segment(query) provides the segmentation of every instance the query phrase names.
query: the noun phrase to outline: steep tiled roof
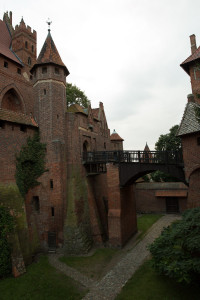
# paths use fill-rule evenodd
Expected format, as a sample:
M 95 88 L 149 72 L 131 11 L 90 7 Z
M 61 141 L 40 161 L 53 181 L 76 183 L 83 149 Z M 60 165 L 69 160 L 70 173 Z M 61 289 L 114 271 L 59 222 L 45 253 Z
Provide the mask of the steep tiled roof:
M 69 75 L 69 72 L 64 63 L 63 63 L 61 58 L 56 47 L 49 30 L 49 32 L 39 55 L 35 67 L 36 65 L 47 64 L 53 64 L 61 66 L 65 69 L 66 75 Z M 33 67 L 32 70 L 34 67 L 33 65 Z
M 198 59 L 200 59 L 200 47 L 198 47 L 196 51 L 191 55 L 182 63 L 181 64 L 180 66 L 189 74 L 189 64 L 194 61 Z
M 23 65 L 19 58 L 15 55 L 11 48 L 11 37 L 7 27 L 6 23 L 1 20 L 0 21 L 0 54 L 1 54 L 10 59 L 21 65 Z
M 180 125 L 177 134 L 177 136 L 181 136 L 187 134 L 194 133 L 200 131 L 200 125 L 197 119 L 197 117 L 195 113 L 195 108 L 199 108 L 200 110 L 200 105 L 199 105 L 196 103 L 192 102 L 188 102 L 186 106 L 184 114 Z
M 114 130 L 111 136 L 110 135 L 110 140 L 113 141 L 125 141 L 117 134 L 118 133 Z
M 9 110 L 1 109 L 0 107 L 0 120 L 6 121 L 14 123 L 22 124 L 31 126 L 38 127 L 38 125 L 35 121 L 33 117 L 20 113 Z

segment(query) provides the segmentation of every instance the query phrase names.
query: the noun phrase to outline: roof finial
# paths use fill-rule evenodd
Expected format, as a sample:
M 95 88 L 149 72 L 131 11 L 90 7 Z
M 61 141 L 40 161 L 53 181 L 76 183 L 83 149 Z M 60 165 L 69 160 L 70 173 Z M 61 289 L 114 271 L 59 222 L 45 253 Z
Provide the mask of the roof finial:
M 50 26 L 52 22 L 53 21 L 50 21 L 49 17 L 48 20 L 46 22 L 48 25 L 48 31 L 50 34 Z

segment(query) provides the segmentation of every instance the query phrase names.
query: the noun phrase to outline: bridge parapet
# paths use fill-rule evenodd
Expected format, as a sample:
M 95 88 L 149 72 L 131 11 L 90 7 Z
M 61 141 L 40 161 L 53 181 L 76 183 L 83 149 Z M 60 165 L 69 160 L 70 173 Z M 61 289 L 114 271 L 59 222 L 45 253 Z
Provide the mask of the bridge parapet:
M 148 164 L 146 163 L 152 164 L 150 163 L 157 164 L 168 164 L 179 165 L 183 164 L 182 152 L 178 151 L 139 151 L 141 150 L 136 151 L 134 150 L 128 151 L 124 150 L 126 151 L 104 151 L 84 152 L 83 155 L 83 162 L 84 164 L 107 163 L 111 162 L 116 163 L 143 163 Z

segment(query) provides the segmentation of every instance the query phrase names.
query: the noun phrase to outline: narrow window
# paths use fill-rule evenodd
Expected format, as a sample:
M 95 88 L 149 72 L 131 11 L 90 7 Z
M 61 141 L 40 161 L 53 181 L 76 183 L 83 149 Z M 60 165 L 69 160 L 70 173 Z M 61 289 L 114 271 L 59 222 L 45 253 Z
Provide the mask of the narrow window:
M 106 149 L 106 142 L 104 142 L 104 149 Z
M 56 67 L 55 70 L 55 74 L 59 74 L 59 68 Z
M 51 207 L 51 215 L 54 216 L 55 215 L 55 211 L 54 207 Z
M 43 74 L 47 73 L 47 67 L 42 67 L 42 74 Z
M 7 68 L 8 68 L 8 62 L 6 61 L 4 61 L 4 67 Z
M 31 76 L 30 74 L 30 80 L 34 79 L 33 78 L 32 74 Z
M 31 59 L 32 58 L 28 57 L 28 65 L 31 66 Z
M 17 73 L 20 74 L 21 74 L 21 69 L 19 68 L 17 68 Z
M 33 206 L 35 211 L 39 212 L 40 210 L 40 206 L 39 197 L 37 196 L 33 196 L 32 201 Z
M 50 183 L 50 188 L 53 189 L 53 180 L 51 178 Z
M 57 113 L 57 119 L 59 119 L 59 115 Z
M 27 127 L 25 125 L 21 125 L 20 127 L 20 131 L 25 132 L 27 131 Z
M 31 50 L 32 48 L 32 52 L 34 52 L 34 46 L 32 44 Z
M 44 89 L 44 95 L 46 95 L 46 89 Z
M 200 137 L 197 137 L 197 145 L 200 145 Z
M 29 42 L 25 41 L 25 48 L 28 49 L 28 43 Z
M 5 122 L 1 120 L 0 121 L 0 128 L 3 129 L 5 128 Z

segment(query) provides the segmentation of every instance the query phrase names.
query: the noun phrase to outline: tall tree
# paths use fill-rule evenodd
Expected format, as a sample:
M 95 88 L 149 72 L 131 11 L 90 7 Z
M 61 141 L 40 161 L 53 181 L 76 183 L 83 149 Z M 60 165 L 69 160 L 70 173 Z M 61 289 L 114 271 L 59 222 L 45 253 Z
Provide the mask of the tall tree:
M 88 107 L 90 101 L 88 99 L 84 92 L 79 89 L 76 85 L 72 85 L 71 83 L 67 83 L 66 89 L 66 93 L 67 107 L 68 107 L 73 104 L 78 104 L 83 107 L 86 108 Z

